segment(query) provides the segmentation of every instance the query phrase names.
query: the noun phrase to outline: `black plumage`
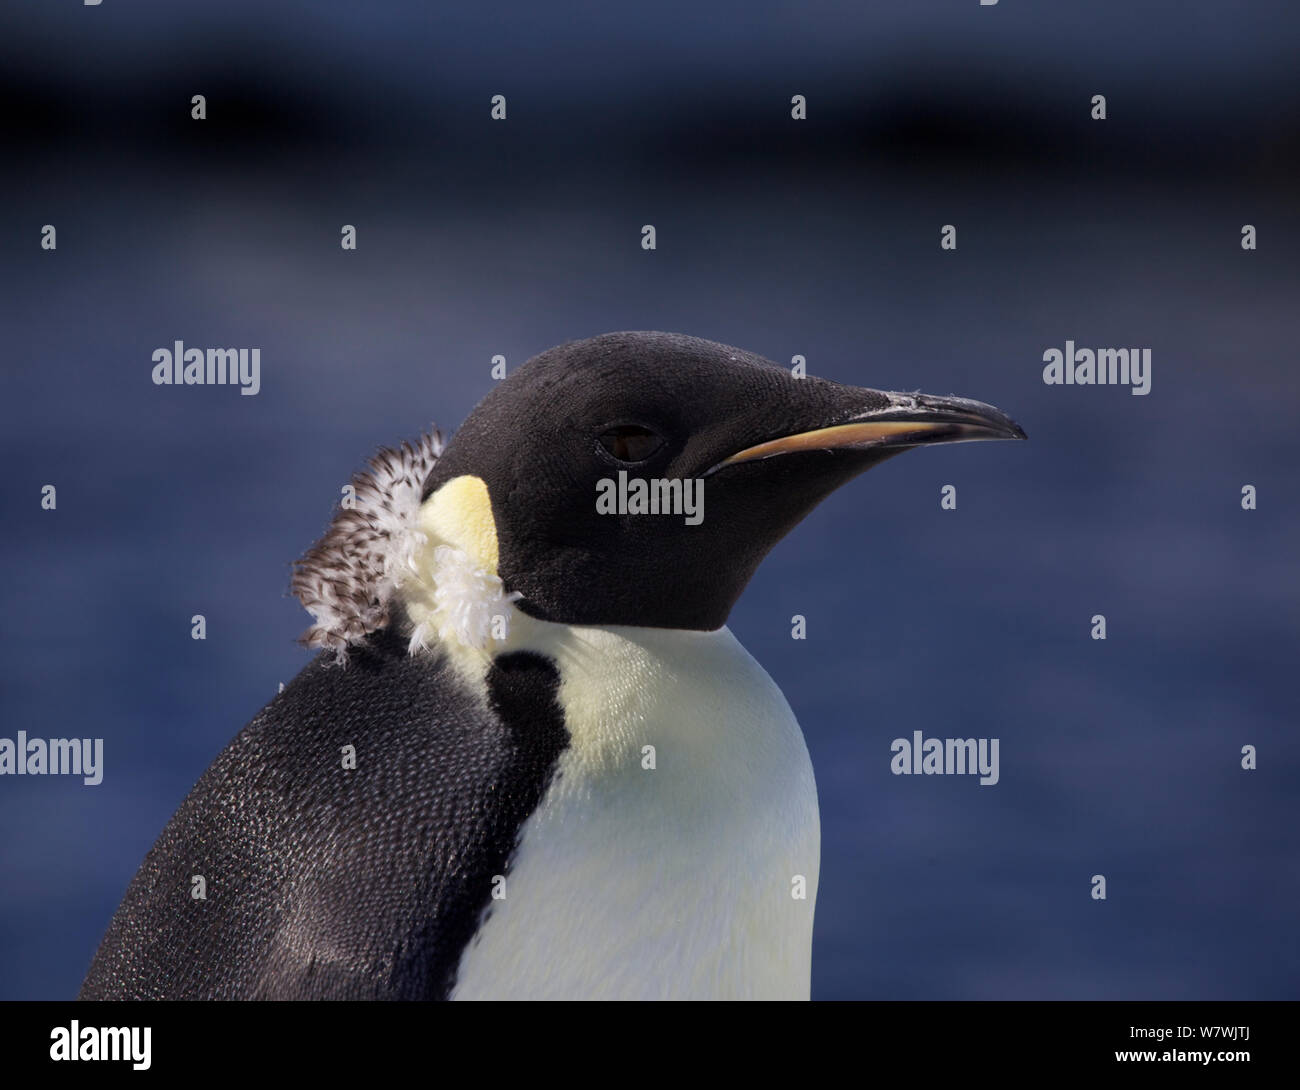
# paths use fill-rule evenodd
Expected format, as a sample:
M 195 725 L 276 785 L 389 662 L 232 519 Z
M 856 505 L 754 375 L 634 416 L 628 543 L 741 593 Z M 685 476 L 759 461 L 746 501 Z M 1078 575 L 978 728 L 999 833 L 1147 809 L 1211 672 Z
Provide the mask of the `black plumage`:
M 353 650 L 346 668 L 322 652 L 227 747 L 194 787 L 142 864 L 102 941 L 79 996 L 84 999 L 437 999 L 449 994 L 461 953 L 490 907 L 492 876 L 505 873 L 521 825 L 538 804 L 568 739 L 555 698 L 558 677 L 551 661 L 526 651 L 498 656 L 488 673 L 488 707 L 435 655 L 409 656 L 406 642 L 386 629 Z M 206 879 L 206 901 L 191 897 L 192 876 Z M 343 768 L 343 746 L 356 746 L 356 769 Z

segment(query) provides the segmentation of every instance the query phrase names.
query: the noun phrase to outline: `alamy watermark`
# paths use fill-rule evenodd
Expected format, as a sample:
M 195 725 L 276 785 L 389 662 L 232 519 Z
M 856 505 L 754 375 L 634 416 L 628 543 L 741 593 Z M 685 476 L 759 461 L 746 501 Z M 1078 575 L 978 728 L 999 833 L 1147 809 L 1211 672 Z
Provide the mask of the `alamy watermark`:
M 72 1020 L 69 1026 L 51 1029 L 49 1056 L 52 1061 L 92 1061 L 131 1062 L 134 1070 L 148 1070 L 151 1065 L 151 1027 L 106 1027 L 82 1026 L 78 1020 Z
M 1150 394 L 1152 378 L 1151 348 L 1076 348 L 1074 340 L 1066 340 L 1065 349 L 1049 348 L 1043 353 L 1043 380 L 1046 385 L 1130 385 L 1133 396 Z
M 241 395 L 256 395 L 260 390 L 260 348 L 185 348 L 183 341 L 177 340 L 172 348 L 160 347 L 153 352 L 152 382 L 157 385 L 241 385 Z
M 52 738 L 48 740 L 28 737 L 25 731 L 19 730 L 16 739 L 0 738 L 0 775 L 71 775 L 82 776 L 84 785 L 94 786 L 101 783 L 103 774 L 103 738 Z
M 999 739 L 971 738 L 924 738 L 921 730 L 913 731 L 912 739 L 898 738 L 891 743 L 891 772 L 896 775 L 980 775 L 980 785 L 995 785 L 999 780 Z
M 704 479 L 670 479 L 629 477 L 626 471 L 620 470 L 617 479 L 603 478 L 596 485 L 596 509 L 598 514 L 662 514 L 683 516 L 686 525 L 700 525 L 704 516 Z

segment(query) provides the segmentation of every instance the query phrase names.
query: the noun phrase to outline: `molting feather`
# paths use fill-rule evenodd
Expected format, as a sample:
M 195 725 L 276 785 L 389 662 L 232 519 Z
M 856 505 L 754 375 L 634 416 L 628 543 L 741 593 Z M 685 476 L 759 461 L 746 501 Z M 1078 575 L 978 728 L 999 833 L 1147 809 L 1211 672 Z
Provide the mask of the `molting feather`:
M 369 633 L 387 626 L 392 621 L 392 599 L 409 572 L 415 571 L 418 553 L 426 543 L 416 524 L 423 487 L 444 447 L 436 428 L 413 443 L 404 442 L 397 448 L 381 448 L 351 480 L 354 494 L 341 502 L 327 531 L 295 564 L 290 589 L 316 621 L 300 639 L 308 646 L 334 650 L 338 663 L 345 663 L 348 647 L 360 642 Z

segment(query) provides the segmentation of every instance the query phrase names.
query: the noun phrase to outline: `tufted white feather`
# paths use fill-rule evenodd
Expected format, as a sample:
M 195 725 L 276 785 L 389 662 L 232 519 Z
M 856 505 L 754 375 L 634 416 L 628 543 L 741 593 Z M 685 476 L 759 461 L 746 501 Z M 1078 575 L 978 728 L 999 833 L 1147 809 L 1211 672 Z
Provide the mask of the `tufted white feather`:
M 417 521 L 423 487 L 444 446 L 436 429 L 413 442 L 379 450 L 351 480 L 352 495 L 339 506 L 325 534 L 295 565 L 290 589 L 316 621 L 301 638 L 309 646 L 333 650 L 339 664 L 346 662 L 348 648 L 390 622 L 392 601 L 399 587 L 417 567 L 417 558 L 428 542 Z
M 482 567 L 464 551 L 449 545 L 437 545 L 424 550 L 420 558 L 412 567 L 412 576 L 399 587 L 407 598 L 408 609 L 422 617 L 414 626 L 410 644 L 412 653 L 428 648 L 434 634 L 442 644 L 485 653 L 493 639 L 508 639 L 513 610 L 509 604 L 518 599 L 518 593 L 505 594 L 500 577 Z M 432 604 L 418 611 L 413 603 L 423 591 Z M 494 637 L 493 622 L 498 619 L 500 623 Z

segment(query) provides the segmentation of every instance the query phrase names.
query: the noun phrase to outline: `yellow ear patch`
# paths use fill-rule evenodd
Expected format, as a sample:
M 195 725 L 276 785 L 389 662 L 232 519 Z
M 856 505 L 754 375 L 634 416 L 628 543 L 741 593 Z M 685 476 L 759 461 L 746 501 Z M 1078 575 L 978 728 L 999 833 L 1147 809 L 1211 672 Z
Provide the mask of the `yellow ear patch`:
M 482 568 L 493 575 L 497 574 L 499 554 L 496 530 L 486 483 L 476 476 L 466 475 L 448 480 L 423 503 L 418 516 L 418 527 L 434 540 L 439 540 L 466 553 Z

